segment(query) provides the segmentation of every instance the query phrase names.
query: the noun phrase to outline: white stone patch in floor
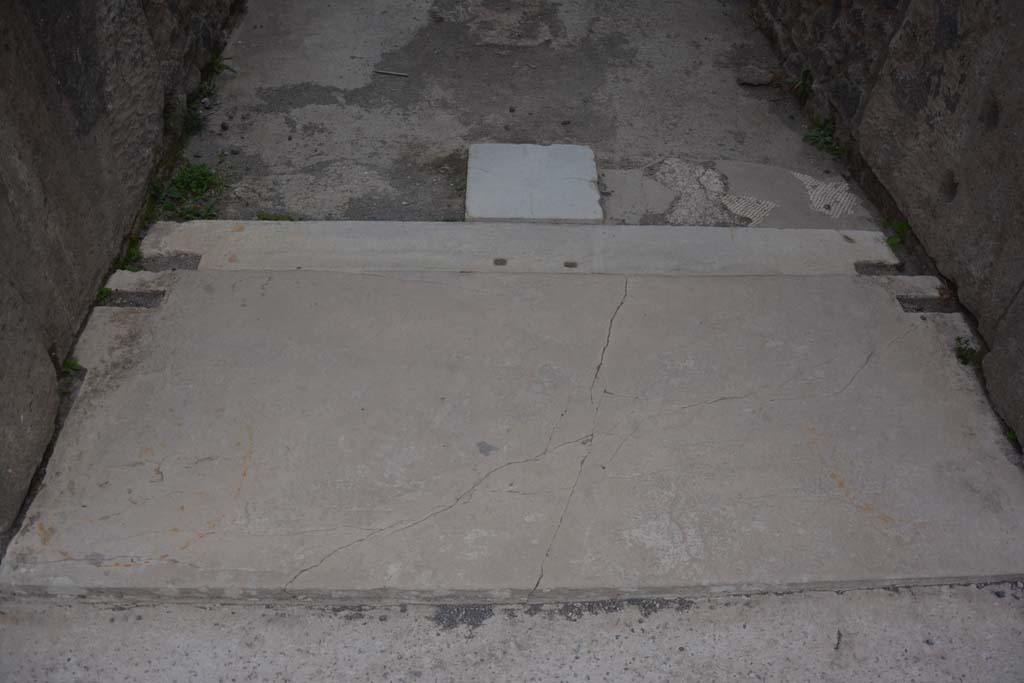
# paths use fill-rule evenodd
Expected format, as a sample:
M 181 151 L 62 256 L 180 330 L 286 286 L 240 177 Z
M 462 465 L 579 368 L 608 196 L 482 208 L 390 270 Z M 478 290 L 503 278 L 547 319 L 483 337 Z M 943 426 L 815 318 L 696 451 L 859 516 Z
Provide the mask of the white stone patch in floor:
M 849 186 L 845 181 L 833 182 L 823 182 L 801 173 L 793 172 L 794 176 L 804 184 L 807 190 L 811 208 L 815 211 L 826 214 L 833 218 L 839 218 L 845 215 L 852 215 L 859 202 L 856 196 L 850 192 Z
M 709 164 L 698 164 L 675 158 L 668 158 L 661 161 L 653 170 L 653 181 L 676 195 L 665 215 L 669 222 L 674 225 L 755 226 L 760 225 L 778 204 L 773 201 L 731 192 L 727 176 Z
M 750 219 L 749 226 L 761 225 L 775 207 L 779 206 L 775 202 L 768 200 L 762 200 L 755 197 L 743 196 L 727 193 L 720 198 L 724 205 L 733 213 Z
M 713 162 L 696 162 L 670 157 L 640 168 L 624 169 L 604 169 L 601 174 L 606 219 L 607 223 L 666 223 L 671 225 L 742 226 L 789 229 L 878 230 L 879 218 L 844 179 L 820 179 L 782 167 L 744 161 L 720 160 Z
M 730 194 L 748 200 L 756 200 L 776 204 L 765 214 L 755 219 L 752 225 L 768 228 L 801 229 L 823 229 L 865 231 L 877 231 L 880 224 L 880 218 L 870 205 L 857 196 L 855 189 L 827 169 L 822 169 L 822 177 L 798 173 L 791 169 L 768 164 L 729 160 L 715 161 L 715 169 L 726 176 Z M 732 208 L 728 197 L 723 200 Z M 742 208 L 738 213 L 748 215 Z
M 535 222 L 599 222 L 603 220 L 594 153 L 589 147 L 574 145 L 486 144 L 471 144 L 469 152 L 466 205 L 466 221 L 501 220 Z
M 684 225 L 739 226 L 748 224 L 744 217 L 735 214 L 726 207 L 722 200 L 728 189 L 725 176 L 707 165 L 688 162 L 678 158 L 666 158 L 655 167 L 653 177 L 660 183 L 677 193 L 677 197 L 665 216 L 671 224 Z

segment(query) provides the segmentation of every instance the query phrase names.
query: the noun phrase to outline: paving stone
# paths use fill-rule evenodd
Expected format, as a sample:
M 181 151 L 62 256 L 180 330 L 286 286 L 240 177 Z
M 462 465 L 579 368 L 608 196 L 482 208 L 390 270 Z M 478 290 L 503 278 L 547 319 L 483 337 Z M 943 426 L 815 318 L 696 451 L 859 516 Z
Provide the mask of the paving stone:
M 96 308 L 75 352 L 88 374 L 49 464 L 46 481 L 0 568 L 0 591 L 160 599 L 249 598 L 371 603 L 590 599 L 805 588 L 835 588 L 1019 578 L 1024 568 L 1024 474 L 1007 460 L 1009 446 L 973 372 L 952 357 L 953 338 L 971 333 L 958 315 L 906 313 L 895 300 L 893 279 L 849 275 L 634 275 L 202 269 L 161 274 L 166 294 L 158 308 Z M 934 283 L 914 282 L 910 289 L 928 291 Z
M 594 155 L 590 148 L 578 145 L 488 144 L 470 145 L 466 201 L 466 219 L 470 221 L 506 220 L 536 222 L 600 222 L 603 217 L 597 183 L 597 173 Z

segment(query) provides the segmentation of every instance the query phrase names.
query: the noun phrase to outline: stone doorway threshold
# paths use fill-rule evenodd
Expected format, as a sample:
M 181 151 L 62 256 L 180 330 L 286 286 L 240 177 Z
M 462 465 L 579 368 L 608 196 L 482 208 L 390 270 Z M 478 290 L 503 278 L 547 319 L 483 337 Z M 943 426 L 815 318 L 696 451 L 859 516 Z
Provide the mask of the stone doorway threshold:
M 858 242 L 824 230 L 837 243 L 811 273 L 819 230 L 680 230 L 673 269 L 615 250 L 624 230 L 634 248 L 658 250 L 660 229 L 599 225 L 580 262 L 595 273 L 566 268 L 558 242 L 570 227 L 449 224 L 433 244 L 464 243 L 448 257 L 400 249 L 409 261 L 395 263 L 387 247 L 417 234 L 424 224 L 211 223 L 158 226 L 143 245 L 146 257 L 198 253 L 198 270 L 114 275 L 112 289 L 165 292 L 157 307 L 97 307 L 76 351 L 88 374 L 23 528 L 0 568 L 4 592 L 175 599 L 312 599 L 341 602 L 544 601 L 988 580 L 1024 574 L 1024 476 L 1005 456 L 1009 448 L 972 372 L 955 362 L 952 340 L 971 333 L 959 315 L 905 312 L 897 295 L 936 289 L 934 279 L 856 276 L 854 264 L 885 248 L 873 232 Z M 742 245 L 768 232 L 777 248 L 751 260 Z M 466 272 L 469 258 L 490 272 Z

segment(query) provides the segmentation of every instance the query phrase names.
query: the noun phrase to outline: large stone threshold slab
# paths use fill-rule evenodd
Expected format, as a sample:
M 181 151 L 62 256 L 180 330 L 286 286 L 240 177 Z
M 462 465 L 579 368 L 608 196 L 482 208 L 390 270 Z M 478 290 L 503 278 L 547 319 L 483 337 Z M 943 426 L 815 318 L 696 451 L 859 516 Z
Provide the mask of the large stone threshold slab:
M 97 308 L 76 351 L 89 375 L 57 445 L 43 486 L 0 569 L 2 591 L 170 598 L 304 598 L 344 602 L 545 600 L 943 582 L 1020 575 L 1024 570 L 1024 475 L 1004 457 L 1008 447 L 972 371 L 957 364 L 951 352 L 953 337 L 970 333 L 958 315 L 905 313 L 884 279 L 853 276 L 698 276 L 412 273 L 199 270 L 160 273 L 134 279 L 167 292 L 157 308 Z

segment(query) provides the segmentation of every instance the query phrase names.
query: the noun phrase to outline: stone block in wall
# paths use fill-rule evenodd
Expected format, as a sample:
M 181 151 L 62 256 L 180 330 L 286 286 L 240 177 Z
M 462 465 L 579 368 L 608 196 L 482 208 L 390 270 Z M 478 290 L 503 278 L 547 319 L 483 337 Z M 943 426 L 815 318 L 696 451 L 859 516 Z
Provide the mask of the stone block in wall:
M 862 156 L 894 198 L 940 271 L 956 283 L 960 300 L 977 317 L 982 335 L 993 344 L 996 323 L 1001 319 L 1024 281 L 1024 206 L 1024 129 L 1019 122 L 1024 106 L 1024 80 L 1020 75 L 1024 62 L 1024 3 L 1008 3 L 997 0 L 966 0 L 962 2 L 911 2 L 901 26 L 893 37 L 884 66 L 869 99 L 857 135 Z
M 862 113 L 867 94 L 884 59 L 889 39 L 895 30 L 900 18 L 899 0 L 868 2 L 861 0 L 837 0 L 825 3 L 818 0 L 753 0 L 755 17 L 782 54 L 783 62 L 790 78 L 798 79 L 805 68 L 814 76 L 807 107 L 812 118 L 820 120 L 835 119 L 841 131 L 846 132 L 855 127 Z

